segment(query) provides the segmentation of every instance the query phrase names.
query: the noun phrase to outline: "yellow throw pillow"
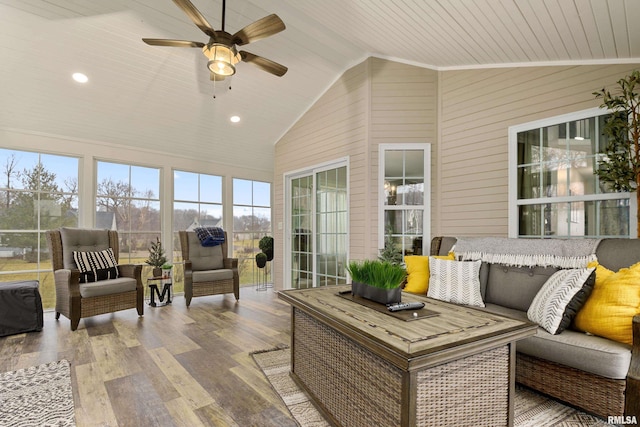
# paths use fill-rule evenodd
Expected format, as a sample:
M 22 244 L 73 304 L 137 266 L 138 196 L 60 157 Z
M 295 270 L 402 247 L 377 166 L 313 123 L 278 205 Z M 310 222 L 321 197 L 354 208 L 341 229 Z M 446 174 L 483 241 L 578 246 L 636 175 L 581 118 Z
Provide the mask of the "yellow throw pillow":
M 576 329 L 631 345 L 632 341 L 632 322 L 633 316 L 640 313 L 640 262 L 628 268 L 623 268 L 615 273 L 599 264 L 596 269 L 596 281 L 592 293 L 582 308 L 577 314 L 574 323 Z
M 407 272 L 407 283 L 404 288 L 404 291 L 413 293 L 426 295 L 428 289 L 429 279 L 429 256 L 415 256 L 406 256 L 405 261 Z M 434 256 L 438 259 L 455 260 L 454 252 L 450 252 L 447 256 Z

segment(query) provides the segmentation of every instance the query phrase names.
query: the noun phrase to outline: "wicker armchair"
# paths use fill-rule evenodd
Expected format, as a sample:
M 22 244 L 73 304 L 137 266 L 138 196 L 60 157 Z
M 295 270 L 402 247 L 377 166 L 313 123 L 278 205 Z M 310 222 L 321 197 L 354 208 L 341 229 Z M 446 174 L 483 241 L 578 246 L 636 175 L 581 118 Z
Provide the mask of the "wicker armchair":
M 179 231 L 181 249 L 184 262 L 184 288 L 186 305 L 189 306 L 193 297 L 224 294 L 233 292 L 237 301 L 239 298 L 239 286 L 238 263 L 237 258 L 227 258 L 227 235 L 225 231 L 225 242 L 221 245 L 210 247 L 203 247 L 195 232 L 189 231 Z
M 64 228 L 46 231 L 46 236 L 53 268 L 56 293 L 56 320 L 61 314 L 71 320 L 71 330 L 76 330 L 79 324 L 80 319 L 106 313 L 110 313 L 135 307 L 141 317 L 144 312 L 144 290 L 141 278 L 142 265 L 129 264 L 117 265 L 118 278 L 102 280 L 85 283 L 80 283 L 81 272 L 77 267 L 73 257 L 73 252 L 95 252 L 112 248 L 117 264 L 119 255 L 118 235 L 116 231 L 69 228 Z

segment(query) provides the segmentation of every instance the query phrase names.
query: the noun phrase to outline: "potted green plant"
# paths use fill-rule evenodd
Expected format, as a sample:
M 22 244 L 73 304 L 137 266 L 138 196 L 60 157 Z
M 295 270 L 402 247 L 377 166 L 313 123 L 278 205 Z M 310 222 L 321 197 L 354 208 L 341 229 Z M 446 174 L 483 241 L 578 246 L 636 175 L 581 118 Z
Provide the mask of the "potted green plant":
M 259 268 L 264 268 L 266 264 L 267 260 L 267 256 L 265 253 L 261 252 L 260 252 L 255 255 L 256 264 L 258 267 Z
M 151 243 L 149 250 L 149 258 L 144 262 L 147 264 L 154 267 L 153 270 L 153 277 L 162 277 L 162 266 L 167 263 L 167 257 L 166 259 L 164 248 L 163 248 L 159 238 L 156 238 L 156 241 Z
M 356 261 L 350 261 L 346 269 L 352 277 L 352 294 L 384 304 L 396 303 L 401 301 L 401 290 L 400 286 L 406 275 L 405 269 L 399 265 L 393 264 L 387 261 L 373 260 L 365 260 L 360 262 Z
M 273 250 L 274 241 L 273 237 L 269 236 L 263 236 L 259 242 L 259 247 L 262 252 L 267 256 L 267 261 L 272 261 L 274 256 L 274 248 Z
M 169 278 L 171 277 L 171 273 L 172 267 L 173 267 L 171 263 L 165 263 L 161 266 L 162 272 L 162 277 L 165 278 Z
M 603 134 L 608 137 L 608 144 L 599 163 L 595 173 L 602 182 L 610 184 L 614 191 L 623 192 L 636 192 L 637 202 L 640 206 L 640 193 L 637 189 L 640 185 L 640 90 L 640 71 L 635 70 L 628 76 L 618 81 L 618 92 L 614 94 L 604 88 L 592 94 L 602 99 L 601 108 L 607 108 L 613 113 L 606 119 Z M 638 229 L 638 238 L 640 238 L 640 208 L 637 215 Z

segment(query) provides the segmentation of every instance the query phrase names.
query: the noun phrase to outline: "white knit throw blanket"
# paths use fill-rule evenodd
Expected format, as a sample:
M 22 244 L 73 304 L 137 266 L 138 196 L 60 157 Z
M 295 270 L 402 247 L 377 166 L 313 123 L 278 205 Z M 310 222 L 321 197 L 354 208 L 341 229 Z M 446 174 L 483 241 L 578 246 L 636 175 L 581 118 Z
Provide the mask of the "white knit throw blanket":
M 563 268 L 584 268 L 591 261 L 596 260 L 595 252 L 600 239 L 525 239 L 490 237 L 482 237 L 480 238 L 458 238 L 453 250 L 457 259 L 466 260 L 479 260 L 490 263 L 496 263 L 517 266 L 553 266 Z

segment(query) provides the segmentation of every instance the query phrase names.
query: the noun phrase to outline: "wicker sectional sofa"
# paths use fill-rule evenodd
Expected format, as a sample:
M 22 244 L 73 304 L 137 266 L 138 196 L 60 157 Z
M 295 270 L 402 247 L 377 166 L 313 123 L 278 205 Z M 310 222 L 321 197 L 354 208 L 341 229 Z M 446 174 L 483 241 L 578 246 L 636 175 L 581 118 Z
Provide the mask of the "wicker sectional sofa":
M 517 342 L 516 381 L 560 400 L 602 417 L 628 415 L 640 419 L 640 314 L 633 318 L 633 346 L 575 330 L 571 327 L 554 336 L 540 327 L 535 336 Z M 533 267 L 515 267 L 502 264 L 484 263 L 480 273 L 481 291 L 486 310 L 520 319 L 527 319 L 527 310 L 536 294 L 552 273 L 543 268 Z M 603 239 L 597 245 L 595 254 L 599 263 L 610 270 L 616 271 L 640 262 L 640 239 Z M 457 242 L 456 237 L 434 237 L 431 242 L 430 255 L 447 255 Z

